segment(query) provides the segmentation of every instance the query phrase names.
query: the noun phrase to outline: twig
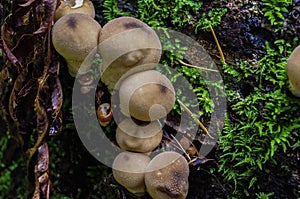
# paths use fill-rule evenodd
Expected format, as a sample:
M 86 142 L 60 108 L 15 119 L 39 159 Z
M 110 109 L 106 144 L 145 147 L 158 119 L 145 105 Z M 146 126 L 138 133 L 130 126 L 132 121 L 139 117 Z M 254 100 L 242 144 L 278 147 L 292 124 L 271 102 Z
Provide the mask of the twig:
M 210 24 L 209 26 L 212 33 L 218 49 L 222 60 L 225 64 L 225 58 L 222 50 L 217 38 L 212 26 Z
M 178 62 L 186 66 L 199 69 L 202 70 L 204 70 L 214 72 L 220 72 L 218 70 L 212 69 L 207 68 L 193 65 L 186 63 L 181 60 L 178 60 Z
M 181 107 L 183 107 L 185 111 L 189 113 L 190 115 L 202 129 L 205 133 L 206 134 L 211 138 L 213 139 L 213 138 L 210 134 L 206 128 L 201 122 L 198 118 L 194 117 L 192 112 L 178 99 L 177 100 Z
M 191 160 L 191 158 L 190 158 L 188 153 L 186 151 L 182 146 L 178 140 L 177 141 L 176 137 L 171 134 L 171 136 L 175 141 L 178 145 L 188 158 L 190 162 Z

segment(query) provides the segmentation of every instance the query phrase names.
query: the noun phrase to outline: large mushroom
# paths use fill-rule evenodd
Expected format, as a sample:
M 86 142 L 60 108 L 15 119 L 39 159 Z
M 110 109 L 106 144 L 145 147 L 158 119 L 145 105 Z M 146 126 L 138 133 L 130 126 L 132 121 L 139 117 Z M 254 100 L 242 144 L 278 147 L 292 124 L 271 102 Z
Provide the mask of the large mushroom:
M 142 21 L 131 17 L 121 17 L 110 21 L 104 25 L 99 37 L 99 48 L 102 59 L 101 72 L 101 79 L 108 87 L 110 91 L 116 88 L 116 83 L 127 76 L 136 72 L 146 70 L 152 69 L 156 66 L 160 59 L 162 49 L 160 41 L 155 31 Z M 141 67 L 136 67 L 136 66 L 144 65 Z
M 189 168 L 188 164 L 185 158 L 180 154 L 176 152 L 166 151 L 168 152 L 163 152 L 154 157 L 150 162 L 146 168 L 145 175 L 145 180 L 146 188 L 150 196 L 154 199 L 182 199 L 186 198 L 188 191 L 189 183 L 188 185 Z
M 125 151 L 118 154 L 116 158 L 114 160 L 112 167 L 113 175 L 116 181 L 123 186 L 129 191 L 135 194 L 136 195 L 143 195 L 145 191 L 145 180 L 144 182 L 145 170 L 146 166 L 148 165 L 150 161 L 150 157 L 146 155 L 141 153 L 137 153 L 129 152 Z
M 84 14 L 80 13 L 72 13 L 64 16 L 59 19 L 54 25 L 52 29 L 52 42 L 55 49 L 62 57 L 64 57 L 67 63 L 70 75 L 72 76 L 76 76 L 77 72 L 80 67 L 82 63 L 88 55 L 91 56 L 90 53 L 97 47 L 98 36 L 101 30 L 101 27 L 97 21 L 90 17 Z M 85 66 L 87 72 L 90 68 L 90 66 Z
M 95 9 L 93 3 L 89 0 L 72 1 L 70 0 L 61 0 L 60 3 L 59 7 L 56 9 L 54 17 L 54 19 L 55 23 L 58 19 L 67 14 L 74 13 L 82 13 L 87 15 L 93 18 L 95 17 Z
M 134 120 L 128 118 L 124 120 L 118 125 L 116 132 L 116 140 L 119 146 L 123 149 L 129 151 L 140 152 L 145 153 L 150 152 L 160 144 L 162 137 L 162 128 L 160 122 L 157 120 L 149 123 L 141 122 L 136 123 Z
M 300 97 L 300 46 L 299 46 L 295 48 L 288 59 L 286 68 L 289 81 L 290 90 L 294 96 Z
M 147 71 L 139 72 L 132 75 L 126 78 L 122 83 L 119 90 L 120 108 L 122 113 L 127 116 L 131 116 L 139 120 L 144 121 L 151 121 L 163 118 L 171 111 L 174 105 L 175 101 L 175 91 L 173 86 L 169 79 L 164 75 L 157 71 L 153 70 L 149 70 Z

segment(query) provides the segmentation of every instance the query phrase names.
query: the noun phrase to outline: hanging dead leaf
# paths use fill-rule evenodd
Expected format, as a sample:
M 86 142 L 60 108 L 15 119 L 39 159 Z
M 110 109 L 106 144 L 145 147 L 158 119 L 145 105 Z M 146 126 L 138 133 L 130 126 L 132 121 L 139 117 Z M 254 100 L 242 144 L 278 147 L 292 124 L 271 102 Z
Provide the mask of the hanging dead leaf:
M 58 77 L 55 77 L 52 94 L 51 96 L 52 108 L 54 114 L 53 117 L 55 118 L 59 114 L 62 104 L 63 98 L 62 89 L 60 81 Z
M 34 171 L 35 175 L 35 189 L 34 193 L 33 198 L 38 198 L 49 199 L 50 193 L 50 180 L 48 175 L 49 163 L 49 154 L 48 145 L 45 141 L 39 148 L 38 146 L 37 155 L 37 160 L 36 162 Z

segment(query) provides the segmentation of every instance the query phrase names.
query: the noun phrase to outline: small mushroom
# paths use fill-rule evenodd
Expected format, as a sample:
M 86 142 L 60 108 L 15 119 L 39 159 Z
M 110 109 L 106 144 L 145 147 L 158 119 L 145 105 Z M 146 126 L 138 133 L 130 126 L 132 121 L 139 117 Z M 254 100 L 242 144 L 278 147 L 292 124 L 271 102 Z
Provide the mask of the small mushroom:
M 128 119 L 123 120 L 118 126 L 116 132 L 116 140 L 119 146 L 123 149 L 129 151 L 140 152 L 145 153 L 150 152 L 160 144 L 162 137 L 162 127 L 159 121 L 157 120 L 149 123 L 141 122 L 137 123 L 133 120 L 128 118 Z
M 97 110 L 97 114 L 98 120 L 101 126 L 107 126 L 110 122 L 112 118 L 113 115 L 112 114 L 111 108 L 109 103 L 102 103 L 104 104 L 100 104 Z
M 123 186 L 129 191 L 139 196 L 143 195 L 145 191 L 145 183 L 144 179 L 145 171 L 146 166 L 150 163 L 150 159 L 147 155 L 140 153 L 136 153 L 130 152 L 124 151 L 126 152 L 121 152 L 115 159 L 113 163 L 112 168 L 113 175 L 116 181 Z
M 117 88 L 116 83 L 127 76 L 136 72 L 146 70 L 153 69 L 160 60 L 162 49 L 160 41 L 155 31 L 142 21 L 131 17 L 119 17 L 105 24 L 99 36 L 99 48 L 101 56 L 103 60 L 101 67 L 101 79 L 108 87 L 110 91 Z M 135 67 L 142 65 L 144 67 Z
M 54 17 L 54 19 L 55 23 L 58 19 L 67 14 L 74 13 L 80 13 L 85 14 L 93 18 L 95 17 L 95 9 L 93 3 L 89 0 L 74 1 L 68 0 L 62 0 L 61 3 L 57 9 L 56 9 Z
M 174 105 L 175 101 L 175 91 L 173 86 L 169 79 L 164 75 L 157 71 L 153 70 L 149 70 L 147 71 L 139 72 L 132 75 L 126 78 L 122 83 L 119 90 L 120 108 L 122 113 L 127 116 L 131 116 L 139 120 L 144 121 L 151 121 L 163 118 L 171 111 Z
M 295 48 L 288 59 L 286 68 L 289 81 L 290 88 L 289 88 L 293 95 L 300 97 L 300 46 L 299 46 Z
M 154 157 L 150 162 L 146 168 L 145 176 L 145 180 L 146 188 L 150 196 L 154 199 L 182 199 L 186 198 L 188 191 L 189 183 L 188 185 L 189 168 L 188 164 L 185 158 L 179 153 L 175 152 L 167 151 L 169 152 L 163 152 Z
M 54 25 L 52 29 L 52 42 L 55 49 L 62 57 L 64 57 L 68 65 L 68 69 L 71 76 L 76 76 L 77 72 L 85 58 L 90 55 L 91 51 L 96 53 L 97 42 L 98 36 L 101 30 L 99 23 L 92 18 L 84 14 L 80 13 L 72 13 L 64 16 L 59 19 Z M 84 67 L 86 71 L 89 71 L 91 66 L 89 65 Z M 81 70 L 83 74 L 85 72 Z
M 78 78 L 78 80 L 80 84 L 80 85 L 85 86 L 91 85 L 94 81 L 94 80 L 93 76 L 92 71 L 88 71 L 84 74 L 81 74 Z

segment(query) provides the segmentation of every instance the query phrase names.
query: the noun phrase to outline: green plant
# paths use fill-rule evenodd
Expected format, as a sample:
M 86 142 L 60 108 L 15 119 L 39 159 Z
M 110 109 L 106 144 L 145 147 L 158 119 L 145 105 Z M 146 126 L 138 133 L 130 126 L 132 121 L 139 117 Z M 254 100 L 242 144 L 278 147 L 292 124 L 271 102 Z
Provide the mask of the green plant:
M 251 65 L 246 61 L 242 61 L 235 66 L 224 63 L 224 72 L 229 75 L 232 76 L 235 83 L 240 82 L 251 79 L 251 80 L 259 83 L 258 87 L 262 88 L 263 84 L 274 85 L 278 86 L 278 88 L 283 88 L 287 83 L 286 78 L 287 80 L 287 75 L 285 70 L 287 58 L 286 54 L 291 52 L 291 46 L 297 44 L 297 39 L 295 38 L 292 45 L 283 40 L 278 40 L 274 42 L 275 48 L 271 48 L 268 42 L 266 44 L 266 52 L 265 56 L 260 59 L 257 64 Z M 289 51 L 286 50 L 289 49 Z
M 274 195 L 274 193 L 273 192 L 269 193 L 259 192 L 261 193 L 256 194 L 257 199 L 269 199 L 269 197 Z
M 289 96 L 287 86 L 288 81 L 285 70 L 287 55 L 285 55 L 282 46 L 287 49 L 288 55 L 291 51 L 291 45 L 281 41 L 276 41 L 277 50 L 272 49 L 267 45 L 266 54 L 256 65 L 252 66 L 246 62 L 241 62 L 238 67 L 227 64 L 223 65 L 226 78 L 230 78 L 233 82 L 226 85 L 226 89 L 230 108 L 230 117 L 227 115 L 224 128 L 219 138 L 219 146 L 222 152 L 219 158 L 220 168 L 225 181 L 234 190 L 234 194 L 240 197 L 250 195 L 250 190 L 260 190 L 258 181 L 260 180 L 259 172 L 269 173 L 271 165 L 279 164 L 276 154 L 291 149 L 291 142 L 297 131 L 300 127 L 299 108 L 300 103 L 299 100 Z M 246 83 L 251 84 L 256 84 L 256 87 L 244 93 L 236 90 L 235 84 L 242 85 Z
M 168 27 L 172 28 L 176 30 L 182 30 L 187 24 L 191 23 L 195 20 L 193 16 L 199 11 L 202 5 L 202 2 L 190 0 L 184 0 L 186 1 L 178 0 L 173 1 L 161 0 L 157 1 L 151 0 L 137 0 L 138 10 L 138 17 L 143 21 L 148 24 L 152 27 Z
M 106 20 L 111 20 L 117 17 L 124 16 L 130 16 L 138 18 L 152 27 L 167 27 L 172 28 L 178 30 L 182 30 L 186 25 L 195 22 L 195 16 L 199 11 L 203 3 L 201 2 L 190 0 L 184 0 L 186 1 L 178 0 L 173 1 L 161 0 L 157 1 L 151 0 L 138 0 L 135 5 L 137 6 L 137 11 L 133 13 L 122 10 L 117 0 L 105 0 L 103 6 L 104 8 L 103 13 Z M 128 5 L 132 6 L 131 4 Z
M 214 27 L 220 24 L 223 16 L 226 14 L 227 10 L 226 8 L 213 8 L 207 13 L 203 13 L 200 19 L 200 20 L 195 23 L 195 33 L 196 33 L 200 30 L 198 29 L 203 29 L 204 31 L 208 31 L 210 30 L 210 26 Z
M 292 0 L 264 0 L 262 1 L 263 5 L 262 11 L 265 17 L 267 17 L 270 22 L 272 26 L 274 26 L 276 31 L 278 31 L 281 27 L 285 18 L 284 15 L 284 13 L 288 13 L 288 7 L 292 4 Z
M 2 138 L 0 134 L 0 190 L 0 198 L 8 198 L 6 199 L 15 198 L 19 199 L 26 198 L 29 194 L 29 192 L 24 185 L 24 183 L 27 184 L 26 180 L 24 180 L 25 174 L 25 166 L 22 157 L 17 158 L 19 159 L 8 161 L 7 162 L 5 153 L 10 149 L 12 143 L 12 139 L 9 134 L 8 131 Z M 19 174 L 18 173 L 24 174 L 24 176 L 15 176 Z
M 130 16 L 133 15 L 129 12 L 123 11 L 120 7 L 119 9 L 117 0 L 105 0 L 103 3 L 103 12 L 104 18 L 108 21 L 113 19 L 117 17 L 126 16 Z
M 205 116 L 209 116 L 213 111 L 214 105 L 207 87 L 207 84 L 214 87 L 218 87 L 218 83 L 205 81 L 203 78 L 204 72 L 198 69 L 185 66 L 179 63 L 180 60 L 182 60 L 188 49 L 179 39 L 174 39 L 169 36 L 167 32 L 163 32 L 163 29 L 158 29 L 162 31 L 160 35 L 160 39 L 163 44 L 163 48 L 161 64 L 167 67 L 157 68 L 167 76 L 176 87 L 176 96 L 188 107 L 195 106 L 199 106 L 199 112 L 194 114 Z M 186 92 L 187 86 L 196 96 L 197 102 L 186 100 Z M 180 105 L 176 102 L 174 106 L 175 112 L 179 115 L 181 115 L 181 109 Z M 172 67 L 176 70 L 177 74 L 173 75 L 172 71 L 168 70 L 168 67 Z M 189 85 L 184 84 L 183 78 L 187 81 Z

